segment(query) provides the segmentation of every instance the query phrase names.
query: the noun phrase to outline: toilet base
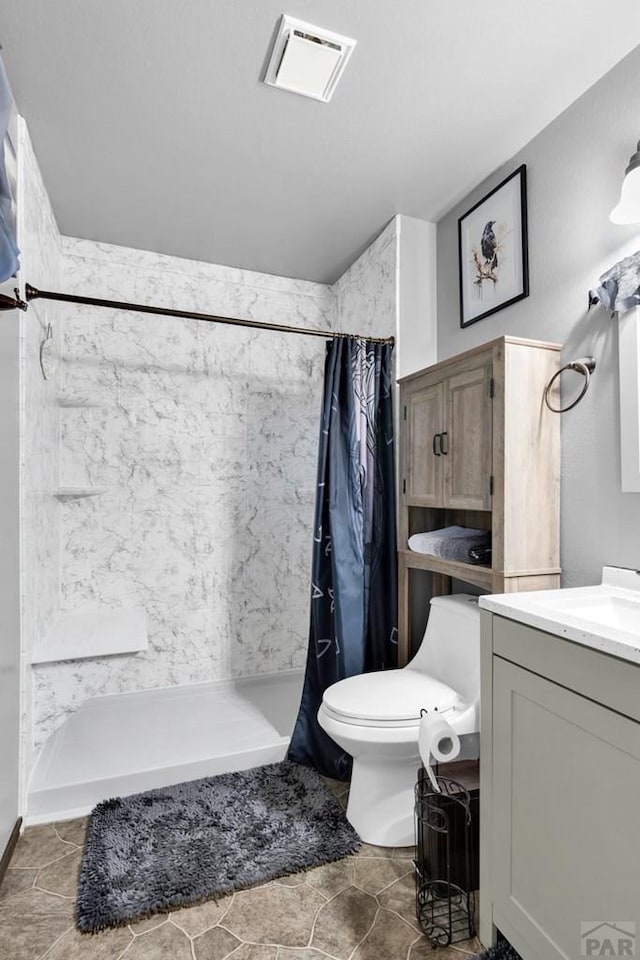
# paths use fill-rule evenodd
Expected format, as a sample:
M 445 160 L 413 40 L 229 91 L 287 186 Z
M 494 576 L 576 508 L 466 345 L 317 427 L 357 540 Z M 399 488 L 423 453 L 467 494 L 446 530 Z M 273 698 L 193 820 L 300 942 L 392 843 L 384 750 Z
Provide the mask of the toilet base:
M 413 846 L 415 842 L 414 825 L 414 792 L 419 762 L 417 758 L 394 761 L 386 758 L 359 759 L 354 757 L 350 790 L 346 816 L 363 841 L 369 844 L 386 847 L 400 847 Z

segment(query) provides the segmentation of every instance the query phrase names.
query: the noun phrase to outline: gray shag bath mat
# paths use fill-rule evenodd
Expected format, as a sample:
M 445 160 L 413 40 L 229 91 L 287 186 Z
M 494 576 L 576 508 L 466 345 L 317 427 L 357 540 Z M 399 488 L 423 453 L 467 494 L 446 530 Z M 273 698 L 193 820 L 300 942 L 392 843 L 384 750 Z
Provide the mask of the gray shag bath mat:
M 193 781 L 104 802 L 95 807 L 88 827 L 77 902 L 77 927 L 84 932 L 95 932 L 250 887 L 269 880 L 343 858 L 359 849 L 360 839 L 348 822 L 338 801 L 320 775 L 308 767 L 285 762 Z
M 487 951 L 477 955 L 471 960 L 521 960 L 521 957 L 507 941 L 502 941 L 495 946 L 491 948 Z

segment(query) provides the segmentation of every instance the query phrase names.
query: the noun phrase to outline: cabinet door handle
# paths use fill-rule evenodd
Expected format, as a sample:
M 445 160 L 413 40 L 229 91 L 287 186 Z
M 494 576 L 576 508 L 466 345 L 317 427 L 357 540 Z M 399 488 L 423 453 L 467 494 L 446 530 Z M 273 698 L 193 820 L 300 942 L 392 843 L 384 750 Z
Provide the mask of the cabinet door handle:
M 440 445 L 440 441 L 441 435 L 437 433 L 433 435 L 432 447 L 434 455 L 439 456 L 441 455 Z
M 440 439 L 440 449 L 442 454 L 447 455 L 449 451 L 448 436 L 448 432 L 444 431 L 439 435 Z M 446 447 L 445 444 L 445 438 L 446 440 Z

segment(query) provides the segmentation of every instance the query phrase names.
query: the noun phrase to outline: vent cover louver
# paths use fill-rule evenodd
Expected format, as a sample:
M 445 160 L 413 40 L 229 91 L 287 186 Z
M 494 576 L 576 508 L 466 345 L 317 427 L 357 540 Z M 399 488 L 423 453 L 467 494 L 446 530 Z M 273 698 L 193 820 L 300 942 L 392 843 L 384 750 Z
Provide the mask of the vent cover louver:
M 329 102 L 356 43 L 353 39 L 317 27 L 305 22 L 283 15 L 281 19 L 264 79 L 264 83 L 325 102 Z

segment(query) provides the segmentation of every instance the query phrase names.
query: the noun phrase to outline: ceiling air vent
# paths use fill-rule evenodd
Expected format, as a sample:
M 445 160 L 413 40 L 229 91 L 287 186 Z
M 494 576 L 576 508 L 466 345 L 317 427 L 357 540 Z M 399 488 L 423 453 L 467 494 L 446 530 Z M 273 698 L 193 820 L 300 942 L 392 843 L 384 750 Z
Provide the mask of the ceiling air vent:
M 325 102 L 329 102 L 356 43 L 354 40 L 290 17 L 283 14 L 278 30 L 264 80 L 268 84 Z

